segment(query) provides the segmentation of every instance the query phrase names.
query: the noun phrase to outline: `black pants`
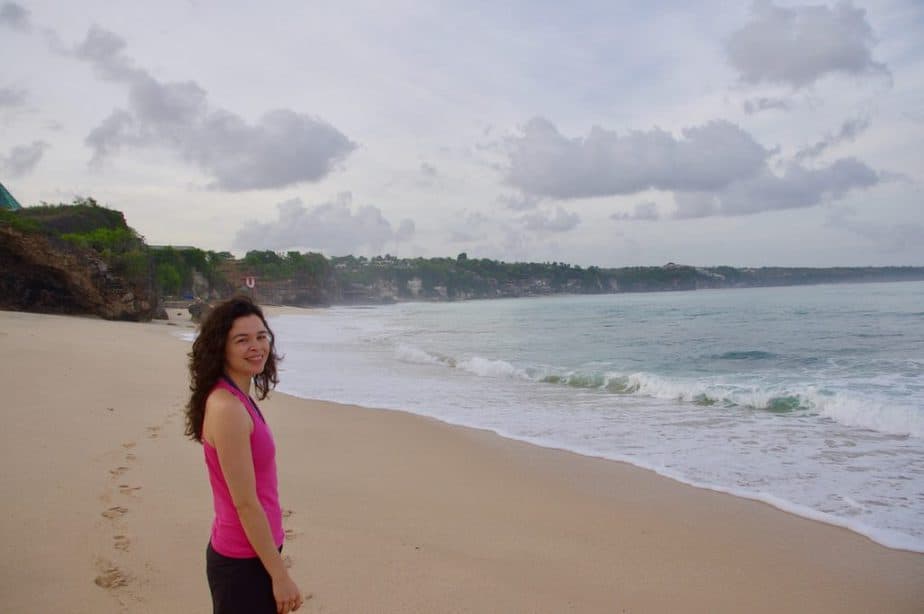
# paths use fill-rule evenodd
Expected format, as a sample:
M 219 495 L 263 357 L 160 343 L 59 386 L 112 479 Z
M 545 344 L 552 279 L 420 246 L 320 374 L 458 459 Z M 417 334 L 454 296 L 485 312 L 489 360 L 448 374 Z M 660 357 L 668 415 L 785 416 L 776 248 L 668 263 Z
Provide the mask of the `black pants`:
M 213 614 L 277 614 L 276 603 L 273 595 L 271 578 L 258 557 L 242 559 L 227 557 L 215 551 L 209 542 L 206 552 L 206 570 L 213 603 Z

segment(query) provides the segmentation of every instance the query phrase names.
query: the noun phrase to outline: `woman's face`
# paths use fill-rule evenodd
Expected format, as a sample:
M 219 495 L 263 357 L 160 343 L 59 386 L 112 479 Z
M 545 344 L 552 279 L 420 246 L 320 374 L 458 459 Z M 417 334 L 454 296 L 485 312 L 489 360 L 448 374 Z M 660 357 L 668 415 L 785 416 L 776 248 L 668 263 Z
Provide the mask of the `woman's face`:
M 263 322 L 259 316 L 253 314 L 235 319 L 226 339 L 225 356 L 225 369 L 230 373 L 246 374 L 249 378 L 263 372 L 270 351 L 270 336 Z

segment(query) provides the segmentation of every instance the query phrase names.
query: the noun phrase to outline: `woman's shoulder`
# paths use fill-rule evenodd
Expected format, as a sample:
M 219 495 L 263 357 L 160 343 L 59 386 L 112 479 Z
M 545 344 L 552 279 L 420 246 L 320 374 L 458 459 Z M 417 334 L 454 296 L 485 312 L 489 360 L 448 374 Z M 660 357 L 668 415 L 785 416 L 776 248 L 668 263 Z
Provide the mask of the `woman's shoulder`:
M 214 445 L 213 436 L 221 432 L 230 433 L 238 432 L 242 434 L 249 433 L 253 428 L 251 419 L 247 410 L 239 398 L 226 388 L 217 387 L 209 394 L 205 406 L 205 416 L 203 430 L 203 436 L 210 444 Z
M 216 385 L 207 398 L 205 405 L 205 416 L 211 422 L 228 422 L 246 424 L 250 423 L 249 413 L 243 402 L 233 391 L 226 387 Z
M 226 387 L 216 385 L 209 394 L 205 404 L 207 412 L 221 413 L 243 409 L 246 411 L 241 400 L 232 391 Z

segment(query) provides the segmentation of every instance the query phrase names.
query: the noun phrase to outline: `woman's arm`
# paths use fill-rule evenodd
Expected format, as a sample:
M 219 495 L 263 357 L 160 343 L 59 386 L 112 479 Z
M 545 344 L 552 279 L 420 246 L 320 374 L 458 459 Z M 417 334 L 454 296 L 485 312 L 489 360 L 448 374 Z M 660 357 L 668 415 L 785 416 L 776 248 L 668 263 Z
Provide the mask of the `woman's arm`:
M 274 541 L 268 520 L 257 495 L 250 440 L 250 434 L 253 426 L 248 413 L 239 400 L 232 393 L 222 390 L 215 390 L 208 399 L 206 413 L 209 439 L 216 450 L 223 475 L 226 482 L 246 536 L 272 579 L 273 590 L 278 612 L 282 614 L 298 609 L 303 601 L 298 588 L 291 579 Z

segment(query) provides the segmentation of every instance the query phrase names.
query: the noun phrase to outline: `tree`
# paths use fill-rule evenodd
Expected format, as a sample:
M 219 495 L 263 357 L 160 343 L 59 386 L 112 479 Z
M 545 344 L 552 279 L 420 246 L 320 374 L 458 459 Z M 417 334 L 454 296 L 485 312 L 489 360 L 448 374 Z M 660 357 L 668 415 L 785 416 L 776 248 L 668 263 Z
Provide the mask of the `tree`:
M 176 295 L 180 293 L 181 279 L 180 274 L 172 264 L 164 262 L 158 265 L 155 272 L 155 280 L 162 293 L 168 295 Z

